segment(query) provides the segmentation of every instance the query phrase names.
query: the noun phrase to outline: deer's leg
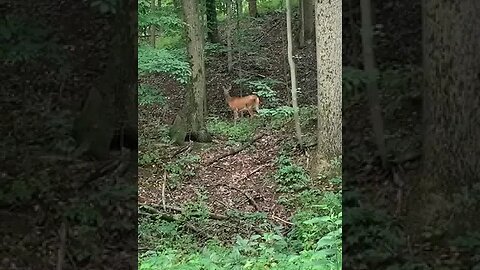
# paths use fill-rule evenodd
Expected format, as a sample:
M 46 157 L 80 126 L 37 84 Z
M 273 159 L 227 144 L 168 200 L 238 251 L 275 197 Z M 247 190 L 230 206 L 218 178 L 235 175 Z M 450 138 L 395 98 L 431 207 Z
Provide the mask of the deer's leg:
M 234 112 L 234 123 L 236 123 L 238 118 L 238 111 L 236 110 L 232 111 Z
M 250 118 L 253 118 L 254 114 L 252 108 L 248 108 L 248 112 L 250 116 Z

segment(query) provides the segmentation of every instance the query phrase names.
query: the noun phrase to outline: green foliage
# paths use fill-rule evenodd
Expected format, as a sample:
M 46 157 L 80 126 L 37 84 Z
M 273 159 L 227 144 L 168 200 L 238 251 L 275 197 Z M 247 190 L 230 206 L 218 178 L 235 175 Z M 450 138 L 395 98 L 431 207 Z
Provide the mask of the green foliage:
M 195 167 L 199 162 L 201 158 L 197 155 L 187 155 L 179 158 L 179 159 L 169 162 L 165 165 L 165 169 L 168 174 L 169 178 L 169 184 L 174 187 L 186 178 L 191 177 L 195 175 Z
M 361 198 L 360 195 L 354 192 L 345 192 L 344 197 L 344 202 L 349 205 L 349 210 L 346 215 L 343 222 L 343 231 L 350 236 L 345 239 L 344 245 L 347 246 L 352 254 L 358 254 L 358 256 L 348 258 L 346 262 L 346 266 L 351 266 L 363 264 L 379 265 L 386 262 L 392 258 L 396 258 L 402 249 L 405 248 L 405 238 L 400 227 L 395 223 L 393 217 L 389 216 L 385 211 L 381 211 L 373 207 L 366 203 L 362 203 L 362 206 L 358 206 L 358 202 Z
M 22 18 L 18 18 L 9 16 L 0 19 L 0 58 L 6 60 L 14 62 L 21 61 L 39 60 L 52 64 L 64 64 L 64 55 L 60 46 L 58 45 L 58 41 L 52 33 L 51 29 L 39 22 L 30 22 L 29 20 Z
M 154 104 L 165 105 L 166 100 L 164 96 L 153 86 L 144 84 L 140 84 L 138 88 L 138 104 L 141 105 L 149 105 Z
M 168 222 L 152 219 L 143 221 L 151 224 L 139 224 L 139 243 L 150 241 L 148 246 L 155 246 L 153 250 L 139 255 L 139 269 L 149 270 L 154 269 L 242 269 L 261 270 L 265 269 L 332 270 L 341 269 L 342 258 L 341 223 L 342 218 L 341 193 L 328 192 L 324 193 L 318 190 L 309 189 L 297 194 L 301 204 L 293 219 L 293 230 L 286 236 L 271 231 L 260 235 L 256 234 L 248 237 L 234 236 L 234 245 L 225 245 L 214 241 L 203 244 L 199 242 L 195 245 L 188 234 L 182 234 L 182 224 L 186 221 L 193 222 L 201 231 L 206 225 L 208 211 L 204 202 L 206 198 L 199 196 L 199 202 L 192 202 L 183 207 L 187 209 L 178 220 L 173 222 Z M 257 213 L 250 216 L 239 214 L 228 214 L 232 218 L 246 218 L 254 220 L 265 220 L 265 213 Z M 298 177 L 306 179 L 305 172 L 300 169 L 296 168 L 291 170 L 285 170 L 288 179 L 292 172 Z M 287 158 L 283 158 L 278 161 L 285 168 L 291 168 L 295 166 Z M 285 183 L 298 182 L 290 179 Z
M 148 73 L 154 73 L 161 72 L 169 74 L 178 81 L 183 84 L 187 83 L 191 75 L 191 70 L 184 51 L 174 50 L 158 49 L 154 49 L 150 47 L 139 47 L 138 52 L 138 62 L 139 76 Z
M 470 252 L 474 254 L 480 254 L 480 233 L 478 232 L 468 232 L 463 235 L 457 237 L 451 241 L 451 244 L 463 250 Z M 476 262 L 480 264 L 480 259 L 477 255 Z
M 297 212 L 293 219 L 294 223 L 297 224 L 292 233 L 296 239 L 300 240 L 304 249 L 319 248 L 319 245 L 328 246 L 330 248 L 334 247 L 338 249 L 337 252 L 341 252 L 341 234 L 342 216 L 341 193 L 326 192 L 322 195 L 316 197 L 318 203 L 310 204 L 314 201 L 310 201 L 308 204 L 304 204 L 304 210 Z
M 196 247 L 193 237 L 187 234 L 181 234 L 183 228 L 180 222 L 176 222 L 166 221 L 155 215 L 152 215 L 147 217 L 142 217 L 139 219 L 138 230 L 138 242 L 143 244 L 141 246 L 159 251 L 160 250 L 164 250 L 170 248 L 184 248 L 188 249 L 190 248 L 195 249 Z
M 354 96 L 360 92 L 364 90 L 364 84 L 366 83 L 367 79 L 366 75 L 365 75 L 363 70 L 356 68 L 346 66 L 348 67 L 343 67 L 342 82 L 342 91 L 344 98 L 346 97 L 350 97 Z
M 395 66 L 390 66 L 384 69 L 381 73 L 379 84 L 380 89 L 385 89 L 386 91 L 393 92 L 391 91 L 402 93 L 410 92 L 412 88 L 413 89 L 419 89 L 421 81 L 421 72 L 420 68 L 412 65 L 399 65 Z
M 220 53 L 224 53 L 228 51 L 226 46 L 219 44 L 214 43 L 206 42 L 204 50 L 206 55 L 210 55 Z M 208 60 L 207 58 L 206 60 Z
M 110 13 L 112 14 L 116 14 L 116 12 L 119 7 L 120 1 L 118 0 L 90 0 L 90 5 L 91 7 L 96 9 L 102 13 L 106 14 Z
M 156 7 L 156 8 L 152 10 L 150 0 L 138 0 L 138 27 L 141 32 L 145 32 L 149 26 L 154 26 L 162 31 L 162 37 L 167 36 L 182 35 L 184 23 L 178 12 L 176 12 L 173 6 L 163 2 L 161 8 Z
M 310 178 L 308 174 L 302 167 L 295 164 L 287 157 L 281 156 L 276 160 L 278 168 L 274 178 L 278 185 L 279 183 L 278 190 L 282 192 L 295 192 L 306 188 L 310 181 Z
M 291 270 L 326 270 L 341 269 L 339 261 L 335 261 L 328 253 L 314 250 L 303 251 L 297 254 L 286 251 L 285 248 L 287 246 L 286 239 L 279 235 L 269 233 L 262 235 L 254 235 L 248 239 L 238 237 L 236 243 L 232 248 L 228 248 L 220 246 L 211 246 L 185 254 L 179 250 L 170 249 L 159 252 L 149 252 L 140 257 L 139 264 L 139 269 L 143 270 L 158 269 L 174 270 L 201 269 L 238 269 L 259 270 L 268 269 Z
M 31 200 L 35 193 L 37 193 L 40 187 L 39 186 L 22 179 L 18 179 L 5 184 L 3 190 L 0 190 L 0 203 L 10 204 L 19 203 L 17 202 L 27 201 Z
M 263 108 L 259 110 L 259 115 L 265 118 L 267 123 L 274 129 L 280 128 L 284 127 L 285 123 L 290 120 L 291 120 L 294 114 L 294 110 L 292 107 L 288 106 L 279 106 L 281 107 L 273 108 Z
M 284 9 L 285 7 L 284 1 L 282 0 L 263 0 L 261 1 L 257 1 L 257 8 L 259 13 L 267 13 L 273 11 L 279 11 Z
M 138 165 L 142 166 L 151 165 L 158 163 L 162 160 L 161 159 L 162 154 L 160 150 L 156 149 L 151 149 L 153 150 L 145 151 L 147 152 L 139 151 L 138 160 Z
M 234 142 L 245 142 L 251 139 L 255 132 L 257 125 L 257 121 L 254 120 L 256 119 L 240 118 L 235 125 L 232 119 L 227 120 L 223 120 L 217 117 L 210 117 L 207 122 L 207 129 L 213 134 L 218 136 L 225 137 Z
M 420 78 L 421 73 L 418 67 L 407 65 L 400 65 L 396 66 L 389 66 L 382 69 L 376 75 L 379 89 L 389 92 L 398 92 L 403 93 L 408 92 L 412 89 L 418 89 L 421 81 Z M 342 82 L 344 98 L 350 98 L 364 91 L 365 91 L 365 85 L 368 81 L 368 77 L 364 70 L 351 67 L 344 67 L 343 69 Z
M 234 81 L 234 83 L 251 89 L 253 93 L 259 96 L 264 104 L 267 104 L 268 107 L 271 108 L 278 106 L 279 100 L 276 93 L 273 89 L 274 86 L 280 82 L 272 79 L 252 80 L 242 78 Z

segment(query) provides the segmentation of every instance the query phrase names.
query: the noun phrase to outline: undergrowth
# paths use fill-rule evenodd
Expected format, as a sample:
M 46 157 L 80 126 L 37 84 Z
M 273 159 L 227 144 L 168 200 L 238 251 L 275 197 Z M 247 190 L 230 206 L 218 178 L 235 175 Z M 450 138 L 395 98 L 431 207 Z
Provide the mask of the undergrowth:
M 227 120 L 221 119 L 217 117 L 210 117 L 207 122 L 207 128 L 212 134 L 226 139 L 233 142 L 245 142 L 252 138 L 259 123 L 256 119 L 240 118 L 236 124 L 231 120 Z
M 208 221 L 208 210 L 203 202 L 205 198 L 199 195 L 200 199 L 182 207 L 186 210 L 172 220 L 155 217 L 140 219 L 139 230 L 139 243 L 147 247 L 147 252 L 139 254 L 139 269 L 147 270 L 154 269 L 178 270 L 191 269 L 295 269 L 326 270 L 341 269 L 342 256 L 341 229 L 342 221 L 341 192 L 323 192 L 314 188 L 310 179 L 303 168 L 292 161 L 286 155 L 279 158 L 277 164 L 278 168 L 274 177 L 281 191 L 287 193 L 292 199 L 292 206 L 296 211 L 291 221 L 294 225 L 288 234 L 281 233 L 280 227 L 261 234 L 253 234 L 246 236 L 234 235 L 231 240 L 215 238 L 204 243 L 198 236 L 188 232 L 188 224 L 192 224 L 200 230 L 205 232 L 212 221 Z M 250 216 L 230 214 L 229 216 L 243 222 L 267 221 L 267 215 L 260 213 L 254 213 Z M 292 192 L 298 187 L 305 188 L 300 192 Z M 333 177 L 341 178 L 338 174 Z

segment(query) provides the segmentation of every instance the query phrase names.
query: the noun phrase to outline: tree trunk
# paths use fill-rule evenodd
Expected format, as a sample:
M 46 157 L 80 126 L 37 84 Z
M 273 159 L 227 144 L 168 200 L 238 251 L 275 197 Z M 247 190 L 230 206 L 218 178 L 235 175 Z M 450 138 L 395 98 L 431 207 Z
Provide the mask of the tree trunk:
M 114 36 L 111 43 L 112 52 L 104 74 L 97 79 L 84 104 L 81 114 L 75 119 L 73 134 L 79 146 L 76 151 L 75 155 L 89 154 L 99 159 L 108 158 L 109 150 L 113 147 L 118 148 L 124 146 L 131 146 L 128 148 L 136 148 L 137 142 L 138 109 L 137 104 L 137 70 L 130 68 L 137 64 L 137 16 L 136 12 L 127 13 L 128 10 L 135 10 L 136 1 L 123 2 L 130 7 L 119 6 L 115 21 L 119 30 Z M 126 21 L 130 21 L 130 27 L 123 27 Z M 112 145 L 113 141 L 118 141 L 119 145 Z
M 207 28 L 207 36 L 208 40 L 212 43 L 219 43 L 220 41 L 219 35 L 218 32 L 218 25 L 217 18 L 216 5 L 215 0 L 206 0 L 206 6 Z
M 318 114 L 317 157 L 315 161 L 314 173 L 317 173 L 327 166 L 329 160 L 336 158 L 342 154 L 342 60 L 342 35 L 342 10 L 341 1 L 316 0 L 316 43 L 317 65 L 317 82 Z
M 290 0 L 286 0 L 286 6 L 287 28 L 287 41 L 288 59 L 290 67 L 291 92 L 292 98 L 292 104 L 294 111 L 294 118 L 295 130 L 298 143 L 299 147 L 303 147 L 302 134 L 300 124 L 298 103 L 297 102 L 297 89 L 296 72 L 296 68 L 295 63 L 293 59 L 292 31 L 291 16 L 291 5 Z
M 372 24 L 371 19 L 371 4 L 370 0 L 361 0 L 362 37 L 363 54 L 364 62 L 364 69 L 368 77 L 367 84 L 366 84 L 369 103 L 370 103 L 370 114 L 376 144 L 379 152 L 383 167 L 387 168 L 387 152 L 385 142 L 383 117 L 381 108 L 377 82 L 378 71 L 375 65 L 375 61 Z
M 480 31 L 480 4 L 477 0 L 449 1 L 439 3 L 433 0 L 423 0 L 423 35 L 424 77 L 425 81 L 424 94 L 424 170 L 422 179 L 409 200 L 410 206 L 409 212 L 411 220 L 418 220 L 420 227 L 434 224 L 438 226 L 445 225 L 451 232 L 468 231 L 472 228 L 478 229 L 479 223 L 477 205 L 461 214 L 452 210 L 453 195 L 463 189 L 471 193 L 473 184 L 478 183 L 480 174 L 480 145 L 478 141 L 480 137 L 479 121 L 480 87 L 479 73 L 480 67 Z M 421 208 L 413 208 L 422 204 Z
M 304 40 L 307 41 L 313 40 L 315 36 L 315 8 L 314 1 L 312 0 L 300 0 L 303 2 L 302 5 L 303 22 L 302 27 L 303 25 L 303 32 Z
M 257 15 L 257 1 L 255 0 L 248 0 L 249 14 L 249 16 L 253 17 L 257 17 L 258 13 Z
M 191 79 L 187 86 L 186 102 L 183 108 L 176 117 L 173 125 L 170 130 L 170 135 L 175 143 L 179 144 L 183 144 L 187 136 L 192 141 L 207 142 L 211 142 L 211 137 L 207 131 L 205 122 L 206 110 L 206 84 L 204 54 L 204 39 L 203 28 L 199 16 L 199 6 L 197 0 L 182 0 L 182 8 L 187 30 L 188 43 L 187 48 L 192 75 Z
M 233 62 L 232 33 L 232 5 L 231 0 L 226 0 L 227 24 L 226 29 L 227 49 L 227 61 L 228 71 L 230 74 L 233 70 Z
M 238 75 L 237 73 L 238 78 L 242 78 L 243 77 L 242 66 L 242 61 L 241 63 L 242 57 L 242 52 L 243 48 L 240 47 L 241 42 L 240 23 L 240 17 L 242 10 L 242 0 L 235 0 L 236 8 L 236 20 L 235 39 L 235 43 L 236 49 L 238 53 L 237 57 Z
M 359 66 L 359 50 L 357 45 L 355 44 L 361 43 L 358 41 L 357 34 L 357 26 L 355 18 L 355 14 L 352 1 L 347 1 L 348 5 L 349 15 L 348 19 L 350 28 L 350 31 L 352 43 L 351 49 L 352 51 L 350 57 L 350 62 L 352 66 L 358 68 Z
M 156 44 L 156 27 L 155 25 L 151 25 L 150 28 L 150 42 L 152 47 L 155 48 Z M 150 9 L 151 7 L 151 12 L 155 12 L 156 7 L 155 5 L 155 1 L 157 0 L 151 0 L 151 4 Z

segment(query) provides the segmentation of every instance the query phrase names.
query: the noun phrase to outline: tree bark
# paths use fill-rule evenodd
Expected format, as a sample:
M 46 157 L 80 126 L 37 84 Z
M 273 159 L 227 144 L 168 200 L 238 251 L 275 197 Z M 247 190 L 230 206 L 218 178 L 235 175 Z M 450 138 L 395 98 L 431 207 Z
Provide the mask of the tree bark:
M 299 147 L 303 147 L 302 135 L 299 116 L 299 111 L 297 99 L 297 89 L 296 72 L 296 68 L 295 63 L 293 59 L 293 49 L 292 32 L 291 5 L 290 0 L 286 0 L 286 6 L 287 28 L 287 42 L 288 58 L 290 69 L 291 90 L 292 100 L 292 104 L 294 111 L 294 120 L 296 136 Z
M 302 23 L 303 29 L 302 28 L 303 33 L 304 41 L 309 41 L 314 39 L 315 37 L 315 8 L 314 1 L 312 0 L 300 0 L 303 2 L 302 5 L 303 25 Z
M 317 82 L 318 112 L 317 155 L 314 173 L 322 169 L 326 165 L 329 160 L 336 158 L 342 154 L 342 48 L 341 37 L 342 25 L 342 10 L 341 1 L 316 0 L 316 43 L 317 65 Z
M 409 199 L 411 220 L 418 220 L 420 227 L 432 225 L 446 225 L 450 232 L 467 231 L 472 228 L 478 229 L 478 209 L 463 209 L 468 212 L 459 214 L 452 209 L 453 195 L 463 189 L 472 192 L 472 185 L 480 181 L 480 164 L 479 160 L 480 146 L 478 142 L 480 135 L 479 123 L 480 85 L 479 71 L 480 67 L 480 34 L 477 30 L 480 26 L 480 2 L 473 0 L 439 2 L 432 0 L 423 0 L 423 16 L 424 96 L 424 171 L 418 187 Z M 421 204 L 421 208 L 413 208 Z
M 248 0 L 249 14 L 249 16 L 253 17 L 257 17 L 258 13 L 257 12 L 257 1 L 255 0 Z
M 108 158 L 109 152 L 112 147 L 122 147 L 128 144 L 129 148 L 136 148 L 138 142 L 137 135 L 138 112 L 137 101 L 137 70 L 132 68 L 137 65 L 137 12 L 128 13 L 127 10 L 136 10 L 136 1 L 122 1 L 127 7 L 120 6 L 116 15 L 115 23 L 120 30 L 113 36 L 111 44 L 112 52 L 104 73 L 96 81 L 85 102 L 81 113 L 75 120 L 73 130 L 74 136 L 79 146 L 76 151 L 75 155 L 88 154 L 98 159 Z M 116 138 L 120 145 L 112 145 Z M 125 21 L 129 22 L 130 27 L 124 27 Z
M 237 68 L 238 74 L 236 75 L 240 78 L 242 78 L 243 77 L 242 62 L 241 63 L 242 57 L 242 49 L 240 46 L 241 42 L 240 29 L 240 16 L 242 13 L 242 0 L 235 0 L 236 21 L 235 38 L 235 45 L 237 49 Z M 240 95 L 242 95 L 242 92 L 240 92 Z M 242 91 L 242 89 L 239 90 Z
M 381 106 L 380 105 L 380 99 L 377 82 L 378 72 L 375 65 L 375 60 L 373 36 L 373 30 L 371 18 L 371 4 L 370 0 L 361 0 L 360 4 L 361 6 L 362 34 L 362 40 L 364 64 L 364 70 L 368 77 L 367 83 L 366 83 L 368 98 L 370 105 L 370 114 L 375 140 L 384 169 L 387 167 L 387 151 L 385 143 L 384 126 Z
M 215 0 L 206 0 L 206 6 L 207 28 L 207 36 L 208 40 L 212 43 L 219 43 L 220 41 L 218 30 L 218 25 L 217 16 L 216 5 Z
M 187 30 L 187 35 L 188 43 L 187 48 L 192 75 L 191 79 L 187 86 L 186 101 L 185 105 L 176 117 L 173 125 L 170 130 L 170 135 L 175 143 L 180 144 L 184 143 L 186 137 L 193 141 L 206 142 L 211 142 L 211 137 L 207 131 L 205 120 L 207 106 L 206 101 L 206 84 L 204 54 L 204 37 L 203 28 L 199 16 L 199 6 L 197 0 L 182 0 L 182 8 Z
M 226 7 L 227 19 L 226 23 L 227 23 L 226 29 L 227 49 L 227 61 L 228 71 L 230 74 L 233 70 L 233 58 L 232 37 L 232 16 L 232 5 L 231 0 L 226 0 Z

